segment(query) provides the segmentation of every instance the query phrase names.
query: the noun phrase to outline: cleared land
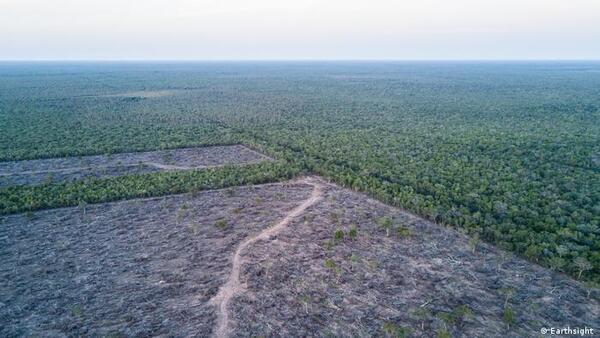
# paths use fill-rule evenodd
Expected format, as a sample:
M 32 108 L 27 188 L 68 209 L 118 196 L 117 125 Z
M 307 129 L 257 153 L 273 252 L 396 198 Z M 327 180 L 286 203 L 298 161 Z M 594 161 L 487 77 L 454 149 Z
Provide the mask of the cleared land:
M 474 243 L 466 236 L 452 229 L 442 227 L 348 190 L 327 184 L 323 190 L 323 200 L 268 240 L 259 241 L 242 254 L 246 257 L 241 278 L 247 290 L 233 301 L 231 306 L 233 335 L 328 336 L 368 336 L 386 334 L 393 336 L 411 335 L 429 337 L 443 331 L 462 337 L 516 337 L 537 336 L 541 327 L 561 327 L 568 323 L 573 327 L 600 327 L 600 305 L 598 292 L 589 290 L 565 276 L 532 264 L 486 244 Z
M 58 158 L 7 162 L 0 162 L 0 187 L 15 185 L 32 185 L 50 182 L 59 182 L 72 181 L 90 178 L 110 177 L 170 170 L 192 170 L 236 164 L 250 164 L 272 159 L 242 145 L 234 145 L 230 146 L 219 146 L 188 148 L 158 151 L 77 157 Z
M 284 184 L 273 184 L 37 212 L 29 215 L 12 215 L 1 218 L 0 237 L 0 336 L 27 335 L 68 335 L 271 336 L 343 336 L 400 335 L 410 330 L 411 335 L 428 337 L 446 331 L 455 336 L 537 336 L 541 327 L 600 327 L 600 303 L 598 293 L 569 278 L 514 257 L 485 244 L 475 243 L 457 231 L 439 226 L 312 176 Z
M 230 259 L 238 244 L 248 237 L 275 223 L 310 194 L 311 187 L 306 185 L 291 185 L 284 189 L 278 184 L 173 196 L 89 206 L 85 208 L 69 208 L 38 212 L 28 219 L 23 214 L 3 217 L 0 232 L 0 336 L 30 336 L 38 334 L 48 336 L 104 336 L 113 334 L 138 337 L 165 334 L 177 336 L 207 336 L 213 328 L 218 313 L 208 303 L 228 277 L 230 270 Z

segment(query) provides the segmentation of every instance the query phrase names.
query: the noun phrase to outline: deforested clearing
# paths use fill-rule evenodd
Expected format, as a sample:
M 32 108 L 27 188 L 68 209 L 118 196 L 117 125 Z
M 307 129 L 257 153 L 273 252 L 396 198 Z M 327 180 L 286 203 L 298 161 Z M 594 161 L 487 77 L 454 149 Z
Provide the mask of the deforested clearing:
M 0 162 L 0 187 L 15 185 L 33 185 L 45 183 L 75 181 L 88 178 L 101 178 L 174 170 L 190 170 L 212 168 L 227 165 L 238 165 L 251 164 L 272 159 L 242 145 L 233 145 L 229 146 L 216 146 L 176 149 L 144 152 L 57 158 L 4 162 Z
M 231 188 L 197 193 L 59 209 L 2 217 L 0 231 L 1 254 L 0 311 L 2 336 L 60 335 L 191 336 L 394 336 L 404 334 L 427 337 L 447 333 L 453 336 L 528 336 L 541 327 L 555 327 L 567 322 L 572 326 L 600 325 L 599 293 L 559 273 L 553 272 L 446 228 L 312 176 L 282 183 Z M 231 279 L 237 253 L 237 288 L 223 309 L 214 300 Z M 219 321 L 225 310 L 227 321 Z
M 0 336 L 63 335 L 100 336 L 115 335 L 138 336 L 166 335 L 191 336 L 207 336 L 212 330 L 217 313 L 208 303 L 228 277 L 231 256 L 237 245 L 248 236 L 261 230 L 276 222 L 296 206 L 297 202 L 310 194 L 310 186 L 292 185 L 283 190 L 279 184 L 230 189 L 202 193 L 53 210 L 4 217 L 0 229 L 0 249 L 2 253 L 0 291 Z

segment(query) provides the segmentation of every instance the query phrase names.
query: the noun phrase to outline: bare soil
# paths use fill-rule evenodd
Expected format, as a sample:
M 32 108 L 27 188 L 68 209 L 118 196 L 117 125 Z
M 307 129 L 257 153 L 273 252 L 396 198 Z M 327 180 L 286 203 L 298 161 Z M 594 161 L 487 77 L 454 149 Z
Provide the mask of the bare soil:
M 234 145 L 230 146 L 219 146 L 188 148 L 158 151 L 88 156 L 5 162 L 0 162 L 0 187 L 13 185 L 38 184 L 49 182 L 62 182 L 93 178 L 109 177 L 172 170 L 189 170 L 231 165 L 251 164 L 272 159 L 242 145 Z
M 0 218 L 0 336 L 191 336 L 284 336 L 407 336 L 430 337 L 445 331 L 454 337 L 536 337 L 543 327 L 590 327 L 600 330 L 600 294 L 573 280 L 482 243 L 475 243 L 455 230 L 442 227 L 312 176 L 286 183 L 223 190 L 38 212 L 32 215 L 11 215 Z

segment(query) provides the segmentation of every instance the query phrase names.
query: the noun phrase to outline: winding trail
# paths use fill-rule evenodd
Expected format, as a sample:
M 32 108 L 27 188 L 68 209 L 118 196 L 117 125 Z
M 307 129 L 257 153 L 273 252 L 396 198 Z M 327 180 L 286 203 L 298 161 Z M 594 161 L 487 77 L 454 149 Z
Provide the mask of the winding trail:
M 323 185 L 316 181 L 309 178 L 305 178 L 296 182 L 307 184 L 312 186 L 313 190 L 309 198 L 307 199 L 289 213 L 277 224 L 264 230 L 258 234 L 247 239 L 240 243 L 232 259 L 232 268 L 227 282 L 223 285 L 219 291 L 209 302 L 218 307 L 217 320 L 217 325 L 212 335 L 219 338 L 228 336 L 230 331 L 228 305 L 232 297 L 244 290 L 244 288 L 240 282 L 239 278 L 242 261 L 242 251 L 254 243 L 277 233 L 291 222 L 295 218 L 302 214 L 306 209 L 315 204 L 323 197 L 322 191 Z

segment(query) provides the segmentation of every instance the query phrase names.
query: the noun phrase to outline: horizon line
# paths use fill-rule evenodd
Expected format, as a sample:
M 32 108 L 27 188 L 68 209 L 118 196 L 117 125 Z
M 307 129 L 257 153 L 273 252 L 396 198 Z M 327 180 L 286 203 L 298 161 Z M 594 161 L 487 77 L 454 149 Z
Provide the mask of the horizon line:
M 600 58 L 500 58 L 496 59 L 490 58 L 465 58 L 463 59 L 453 58 L 443 59 L 445 58 L 433 59 L 426 58 L 420 59 L 382 58 L 346 59 L 320 58 L 284 59 L 286 58 L 276 59 L 265 58 L 263 59 L 229 59 L 225 58 L 221 59 L 143 59 L 130 58 L 118 59 L 89 59 L 85 58 L 79 59 L 4 59 L 0 58 L 0 63 L 66 63 L 70 62 L 75 63 L 91 63 L 95 62 L 100 63 L 178 63 L 198 63 L 203 62 L 208 63 L 231 62 L 334 62 L 600 62 Z

